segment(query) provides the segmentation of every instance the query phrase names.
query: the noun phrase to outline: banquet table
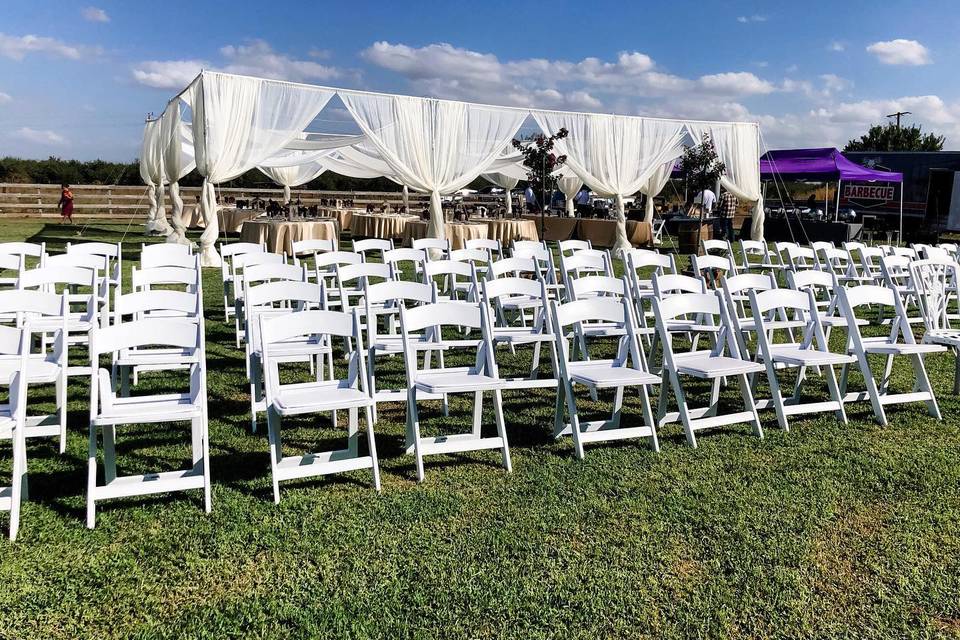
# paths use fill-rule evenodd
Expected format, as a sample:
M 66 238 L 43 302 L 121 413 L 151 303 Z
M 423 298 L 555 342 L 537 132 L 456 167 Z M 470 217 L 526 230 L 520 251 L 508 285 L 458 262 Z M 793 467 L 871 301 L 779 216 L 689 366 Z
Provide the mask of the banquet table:
M 249 220 L 244 222 L 240 234 L 240 241 L 256 243 L 266 242 L 267 250 L 276 253 L 284 252 L 292 255 L 292 244 L 296 241 L 312 239 L 324 239 L 333 240 L 335 247 L 339 243 L 339 225 L 334 219 L 326 220 Z
M 578 218 L 572 217 L 566 217 L 551 215 L 546 215 L 543 220 L 544 234 L 542 239 L 548 241 L 560 241 L 573 238 L 577 230 Z M 540 226 L 540 215 L 524 215 L 523 219 L 533 221 L 539 234 Z
M 242 209 L 219 209 L 217 213 L 219 225 L 221 232 L 238 233 L 240 232 L 244 222 L 254 219 L 260 216 L 263 212 L 258 210 Z M 187 228 L 205 228 L 205 224 L 201 215 L 199 206 L 195 205 L 188 205 L 182 214 L 181 219 Z
M 607 248 L 614 246 L 616 235 L 616 221 L 609 219 L 595 219 L 581 218 L 578 222 L 576 234 L 577 239 L 589 240 L 594 247 Z M 646 222 L 629 220 L 626 223 L 627 238 L 633 247 L 651 245 L 653 237 L 651 224 Z
M 488 230 L 488 238 L 498 240 L 503 248 L 509 248 L 513 240 L 531 240 L 536 241 L 538 237 L 538 228 L 532 220 L 521 218 L 498 218 L 494 219 L 478 219 L 474 221 L 486 223 Z
M 404 229 L 409 222 L 420 221 L 417 216 L 386 214 L 366 214 L 354 213 L 350 225 L 351 234 L 356 237 L 380 238 L 385 239 L 400 239 L 404 237 Z
M 464 248 L 467 240 L 482 239 L 488 238 L 488 226 L 480 222 L 461 223 L 447 222 L 445 226 L 445 234 L 450 243 L 451 250 L 456 250 Z M 413 240 L 427 237 L 428 222 L 418 220 L 409 222 L 405 225 L 403 240 L 404 245 L 411 245 Z
M 329 207 L 321 207 L 318 211 L 318 217 L 336 219 L 339 224 L 341 229 L 351 229 L 353 215 L 363 212 L 359 209 L 337 208 Z

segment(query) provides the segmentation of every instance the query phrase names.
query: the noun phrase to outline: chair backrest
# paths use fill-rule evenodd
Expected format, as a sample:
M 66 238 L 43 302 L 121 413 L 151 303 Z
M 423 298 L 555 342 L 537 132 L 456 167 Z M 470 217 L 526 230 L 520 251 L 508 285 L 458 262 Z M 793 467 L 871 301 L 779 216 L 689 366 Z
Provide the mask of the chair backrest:
M 369 253 L 379 253 L 382 258 L 383 253 L 394 248 L 393 240 L 374 238 L 368 238 L 370 239 L 355 240 L 351 243 L 354 252 L 358 253 L 362 256 L 364 261 L 366 261 Z
M 450 243 L 448 239 L 434 238 L 421 238 L 419 239 L 414 239 L 411 244 L 412 248 L 416 250 L 423 250 L 429 257 L 429 250 L 442 251 L 444 256 L 450 253 Z
M 244 295 L 244 325 L 248 353 L 261 350 L 261 341 L 259 333 L 261 317 L 267 315 L 286 314 L 315 309 L 324 309 L 326 305 L 323 283 L 319 283 L 304 281 L 277 280 L 246 287 Z
M 951 258 L 930 258 L 930 259 L 911 261 L 909 267 L 912 282 L 925 327 L 929 331 L 940 331 L 952 329 L 950 319 L 950 308 L 951 300 L 955 300 L 954 291 L 960 277 L 960 267 Z
M 104 263 L 107 270 L 107 274 L 111 279 L 113 285 L 119 285 L 122 271 L 122 248 L 121 243 L 89 242 L 77 243 L 76 244 L 68 242 L 66 248 L 66 254 L 83 254 L 101 256 L 105 259 Z
M 489 264 L 486 274 L 486 279 L 493 279 L 501 277 L 505 275 L 517 276 L 521 274 L 540 274 L 540 270 L 535 259 L 528 257 L 524 258 L 516 257 L 499 259 Z
M 883 256 L 880 260 L 880 268 L 884 283 L 889 287 L 898 288 L 907 288 L 912 289 L 909 266 L 912 259 L 903 255 L 892 254 L 892 255 Z
M 187 245 L 172 243 L 141 244 L 140 263 L 141 267 L 146 268 L 157 266 L 181 266 L 185 260 L 189 260 L 192 256 L 192 249 Z
M 606 275 L 587 275 L 582 277 L 571 280 L 567 293 L 571 301 L 593 297 L 630 297 L 631 293 L 625 279 Z
M 92 254 L 74 253 L 72 254 L 65 254 L 49 255 L 46 257 L 45 266 L 54 267 L 79 267 L 96 271 L 99 274 L 106 273 L 107 269 L 107 257 Z
M 15 254 L 0 254 L 0 271 L 5 270 L 10 270 L 18 273 L 24 268 L 25 258 L 23 255 Z
M 694 273 L 704 276 L 708 275 L 712 271 L 716 271 L 723 275 L 728 274 L 734 276 L 737 272 L 731 256 L 699 255 L 691 255 L 691 263 Z
M 951 254 L 949 250 L 939 246 L 924 245 L 918 250 L 919 258 L 924 259 L 947 260 L 951 259 Z
M 766 360 L 771 361 L 776 336 L 776 332 L 768 330 L 767 325 L 768 319 L 777 317 L 805 321 L 805 326 L 802 330 L 801 348 L 813 348 L 823 351 L 828 351 L 828 345 L 818 311 L 816 300 L 811 290 L 782 290 L 750 290 L 748 294 L 752 315 L 756 324 L 755 333 L 760 350 Z
M 146 269 L 164 267 L 198 268 L 200 255 L 198 254 L 152 254 L 150 255 L 142 255 L 140 265 L 141 269 Z
M 141 269 L 133 268 L 131 272 L 131 286 L 133 291 L 149 290 L 155 285 L 161 286 L 180 285 L 185 286 L 187 292 L 196 293 L 202 288 L 199 267 L 188 268 L 176 266 L 163 266 Z M 199 256 L 193 256 L 194 264 L 199 264 Z
M 465 241 L 465 249 L 476 249 L 489 251 L 496 259 L 500 259 L 503 253 L 502 246 L 499 240 L 493 239 L 469 239 Z
M 863 342 L 858 321 L 862 318 L 857 315 L 858 308 L 865 306 L 893 308 L 894 315 L 888 340 L 895 342 L 916 343 L 900 297 L 892 287 L 868 284 L 851 287 L 838 287 L 837 291 L 840 308 L 847 321 L 847 329 L 850 340 L 858 350 L 863 351 Z
M 90 351 L 93 373 L 96 377 L 99 355 L 140 347 L 162 346 L 192 349 L 202 347 L 203 324 L 185 318 L 145 318 L 107 327 L 94 327 L 90 333 Z
M 41 243 L 19 242 L 2 242 L 0 245 L 0 254 L 11 254 L 26 257 L 42 258 L 46 253 L 46 249 L 45 242 Z
M 489 314 L 485 307 L 479 304 L 466 304 L 458 302 L 438 302 L 410 308 L 400 308 L 400 321 L 405 365 L 408 385 L 413 383 L 419 369 L 418 352 L 430 345 L 437 345 L 445 344 L 451 348 L 476 350 L 476 359 L 471 371 L 497 377 L 498 373 L 492 345 Z M 465 329 L 480 330 L 479 340 L 458 340 L 445 343 L 443 339 L 443 327 L 456 327 L 460 332 Z
M 492 255 L 489 250 L 485 249 L 467 248 L 450 251 L 449 259 L 453 261 L 468 262 L 475 264 L 487 264 L 492 261 Z
M 826 250 L 831 250 L 835 249 L 834 243 L 830 241 L 813 241 L 810 245 L 816 254 L 819 255 Z
M 550 302 L 550 315 L 553 333 L 556 338 L 560 378 L 570 377 L 568 371 L 571 360 L 571 352 L 567 338 L 568 327 L 573 327 L 581 339 L 582 345 L 589 339 L 589 333 L 580 331 L 581 327 L 599 323 L 606 325 L 614 324 L 614 328 L 623 332 L 619 338 L 617 354 L 610 364 L 615 367 L 631 367 L 645 371 L 646 366 L 640 342 L 637 338 L 637 327 L 631 302 L 625 297 L 594 297 L 572 301 L 559 305 L 554 302 Z M 590 359 L 585 350 L 578 350 L 579 360 Z
M 336 249 L 334 241 L 330 239 L 308 239 L 306 240 L 294 241 L 292 244 L 292 255 L 295 261 L 299 258 L 315 256 L 318 253 L 323 253 L 333 251 Z
M 740 240 L 740 249 L 742 261 L 745 266 L 749 264 L 749 259 L 751 256 L 760 257 L 763 262 L 775 262 L 770 258 L 773 258 L 767 244 L 763 241 L 747 240 Z M 778 249 L 775 263 L 781 262 Z
M 569 286 L 571 280 L 587 275 L 603 275 L 612 276 L 613 272 L 608 255 L 604 252 L 593 252 L 596 250 L 581 250 L 569 256 L 560 255 L 561 271 L 565 286 Z
M 712 355 L 722 355 L 726 349 L 731 357 L 740 358 L 739 347 L 726 308 L 721 299 L 722 292 L 715 291 L 708 293 L 684 293 L 661 298 L 653 298 L 653 305 L 656 324 L 663 347 L 664 361 L 667 367 L 676 368 L 673 352 L 673 335 L 669 328 L 672 321 L 680 319 L 694 319 L 698 324 L 720 326 L 720 333 L 712 350 Z
M 733 252 L 729 242 L 725 240 L 715 239 L 701 239 L 701 245 L 705 254 L 711 254 L 711 252 L 718 252 L 718 254 L 725 256 L 732 255 Z
M 266 264 L 285 264 L 285 255 L 273 253 L 260 252 L 258 253 L 244 253 L 235 256 L 232 262 L 232 267 L 235 275 L 249 267 Z
M 530 257 L 542 250 L 547 250 L 545 243 L 540 241 L 526 240 L 513 240 L 511 247 L 511 257 Z M 523 255 L 517 255 L 517 251 L 521 251 Z
M 260 244 L 247 242 L 234 242 L 232 243 L 221 243 L 219 246 L 219 251 L 222 257 L 227 258 L 249 253 L 266 253 L 266 248 L 265 244 L 261 243 Z
M 429 258 L 427 250 L 419 248 L 396 248 L 384 252 L 382 258 L 383 262 L 391 265 L 395 271 L 400 271 L 400 267 L 402 263 L 408 262 L 413 264 L 415 273 L 421 273 L 424 264 Z
M 562 240 L 558 242 L 558 247 L 561 255 L 571 255 L 578 251 L 592 249 L 592 243 L 588 240 L 571 239 L 567 240 Z
M 660 299 L 675 295 L 689 293 L 705 294 L 707 292 L 706 283 L 703 277 L 690 276 L 683 274 L 667 274 L 659 275 L 655 273 L 652 279 L 652 284 L 655 297 Z
M 789 244 L 784 247 L 784 252 L 787 258 L 786 264 L 793 270 L 803 270 L 810 269 L 819 264 L 814 248 L 803 246 Z
M 202 313 L 201 298 L 194 294 L 181 291 L 165 290 L 137 291 L 131 293 L 116 295 L 113 313 L 113 324 L 121 324 L 126 316 L 130 316 L 134 319 L 140 319 L 152 315 L 173 313 L 185 316 L 195 321 L 199 321 Z
M 261 282 L 280 280 L 307 282 L 307 271 L 304 265 L 298 266 L 290 264 L 282 263 L 280 264 L 262 264 L 252 265 L 245 268 L 242 277 L 245 288 Z
M 97 280 L 97 274 L 95 270 L 77 266 L 45 266 L 32 269 L 22 270 L 18 279 L 17 289 L 30 289 L 47 287 L 56 289 L 63 286 L 82 286 L 95 288 Z

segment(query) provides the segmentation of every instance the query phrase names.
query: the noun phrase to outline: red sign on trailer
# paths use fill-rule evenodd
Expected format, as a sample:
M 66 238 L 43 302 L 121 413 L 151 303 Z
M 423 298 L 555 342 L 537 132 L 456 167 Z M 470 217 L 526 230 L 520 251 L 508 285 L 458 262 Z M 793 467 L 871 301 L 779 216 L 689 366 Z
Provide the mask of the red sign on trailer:
M 863 200 L 892 201 L 895 196 L 895 187 L 887 185 L 868 185 L 846 184 L 844 186 L 843 197 L 848 200 Z

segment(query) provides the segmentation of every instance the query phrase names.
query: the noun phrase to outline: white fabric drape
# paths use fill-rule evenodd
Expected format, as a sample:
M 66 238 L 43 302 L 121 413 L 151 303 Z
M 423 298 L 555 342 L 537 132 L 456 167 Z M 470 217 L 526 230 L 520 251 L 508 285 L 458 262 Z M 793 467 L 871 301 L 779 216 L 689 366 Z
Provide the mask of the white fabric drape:
M 688 123 L 691 134 L 699 141 L 705 133 L 711 135 L 718 158 L 725 164 L 725 174 L 721 179 L 721 186 L 731 192 L 740 199 L 754 204 L 751 228 L 751 239 L 756 240 L 764 240 L 764 208 L 759 170 L 759 127 L 754 123 Z
M 259 170 L 277 184 L 284 188 L 284 205 L 289 204 L 291 197 L 290 188 L 308 183 L 323 173 L 327 169 L 321 162 L 315 161 L 297 166 L 279 167 L 272 167 L 258 166 Z
M 517 131 L 527 115 L 527 111 L 495 108 L 456 102 L 399 96 L 364 94 L 341 91 L 339 96 L 372 146 L 392 171 L 393 176 L 401 183 L 421 192 L 429 193 L 431 217 L 427 233 L 429 237 L 446 238 L 441 203 L 441 194 L 449 194 L 463 188 L 489 167 Z
M 573 217 L 575 214 L 575 197 L 583 185 L 583 180 L 572 171 L 561 168 L 557 177 L 557 183 L 559 190 L 565 195 L 565 209 L 568 216 Z
M 680 156 L 686 131 L 683 122 L 614 115 L 568 113 L 536 110 L 531 113 L 542 130 L 549 135 L 565 127 L 569 136 L 556 142 L 557 153 L 568 156 L 564 166 L 579 176 L 591 190 L 608 197 L 614 197 L 616 205 L 614 211 L 617 223 L 615 250 L 619 252 L 631 248 L 626 233 L 626 222 L 623 199 L 639 191 L 647 182 L 651 174 L 665 163 Z
M 163 154 L 164 147 L 161 134 L 161 123 L 159 119 L 148 120 L 145 124 L 139 163 L 141 177 L 148 188 L 148 200 L 149 206 L 145 228 L 148 233 L 157 233 L 166 234 L 170 232 L 170 228 L 167 222 L 163 200 L 163 185 L 165 181 Z
M 512 215 L 513 210 L 511 193 L 521 179 L 512 174 L 496 172 L 484 173 L 482 177 L 493 184 L 504 189 L 506 212 L 507 215 Z
M 644 221 L 648 223 L 652 224 L 654 219 L 654 197 L 658 195 L 664 188 L 671 177 L 673 169 L 676 163 L 674 159 L 670 159 L 658 168 L 651 174 L 646 183 L 640 190 L 646 196 L 646 200 Z
M 216 212 L 216 200 L 213 185 L 233 179 L 258 165 L 281 150 L 287 142 L 297 137 L 324 107 L 335 92 L 328 89 L 255 78 L 229 75 L 204 71 L 195 81 L 185 96 L 193 110 L 193 127 L 197 168 L 204 179 L 201 198 L 201 209 L 206 227 L 201 237 L 201 261 L 204 266 L 220 266 L 221 259 L 214 246 L 219 230 Z
M 166 238 L 169 243 L 192 244 L 186 237 L 186 226 L 182 220 L 183 202 L 180 196 L 178 181 L 195 168 L 192 131 L 190 126 L 182 121 L 182 106 L 178 99 L 170 103 L 160 119 L 160 133 L 163 146 L 162 153 L 164 173 L 168 181 L 168 186 L 171 203 L 171 216 L 170 221 L 172 228 Z

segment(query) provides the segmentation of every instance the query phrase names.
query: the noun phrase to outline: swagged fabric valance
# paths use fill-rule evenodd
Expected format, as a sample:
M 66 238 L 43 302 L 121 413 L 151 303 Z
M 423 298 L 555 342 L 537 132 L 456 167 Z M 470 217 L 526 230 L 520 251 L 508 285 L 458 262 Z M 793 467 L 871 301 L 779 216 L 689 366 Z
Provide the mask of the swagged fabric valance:
M 656 196 L 670 178 L 670 169 L 685 147 L 709 133 L 727 170 L 720 183 L 740 198 L 755 204 L 752 237 L 763 238 L 763 210 L 759 173 L 759 129 L 757 123 L 709 122 L 517 108 L 340 89 L 205 71 L 170 102 L 159 120 L 146 123 L 140 173 L 152 196 L 148 228 L 163 232 L 167 224 L 162 208 L 162 185 L 171 184 L 171 201 L 178 202 L 173 185 L 194 166 L 204 178 L 200 206 L 206 228 L 201 238 L 201 264 L 219 267 L 221 260 L 215 248 L 218 232 L 214 186 L 257 168 L 286 190 L 307 182 L 327 171 L 360 178 L 386 177 L 407 188 L 430 196 L 429 237 L 445 237 L 441 197 L 458 191 L 480 176 L 510 190 L 524 175 L 518 155 L 509 144 L 529 117 L 547 134 L 566 128 L 570 135 L 557 142 L 557 151 L 568 157 L 563 173 L 565 194 L 569 197 L 578 181 L 601 195 L 616 200 L 617 250 L 629 248 L 625 226 L 624 198 L 639 192 Z M 361 135 L 333 135 L 305 131 L 334 96 L 338 97 L 359 129 Z M 185 106 L 191 114 L 189 125 L 181 120 Z

